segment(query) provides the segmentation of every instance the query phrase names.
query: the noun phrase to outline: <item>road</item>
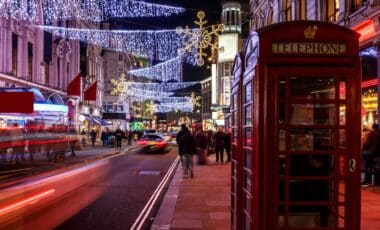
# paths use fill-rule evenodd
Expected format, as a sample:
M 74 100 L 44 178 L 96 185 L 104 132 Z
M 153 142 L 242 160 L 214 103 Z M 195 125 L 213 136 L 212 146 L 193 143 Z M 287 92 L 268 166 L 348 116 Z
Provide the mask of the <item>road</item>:
M 26 178 L 0 190 L 0 229 L 75 229 L 130 229 L 135 226 L 139 228 L 147 228 L 150 223 L 150 219 L 158 208 L 159 201 L 166 189 L 165 184 L 171 179 L 168 175 L 175 169 L 175 162 L 178 162 L 176 147 L 171 147 L 169 152 L 163 154 L 157 153 L 150 154 L 133 151 L 128 151 L 93 160 L 79 162 L 71 166 L 63 167 L 58 170 L 31 177 Z
M 131 152 L 112 158 L 108 176 L 103 180 L 91 186 L 104 189 L 103 194 L 95 201 L 58 227 L 58 229 L 130 229 L 141 211 L 165 175 L 177 156 L 176 148 L 174 146 L 171 151 L 165 154 L 150 154 Z M 72 197 L 68 196 L 64 202 L 72 202 Z M 80 193 L 86 193 L 86 189 Z

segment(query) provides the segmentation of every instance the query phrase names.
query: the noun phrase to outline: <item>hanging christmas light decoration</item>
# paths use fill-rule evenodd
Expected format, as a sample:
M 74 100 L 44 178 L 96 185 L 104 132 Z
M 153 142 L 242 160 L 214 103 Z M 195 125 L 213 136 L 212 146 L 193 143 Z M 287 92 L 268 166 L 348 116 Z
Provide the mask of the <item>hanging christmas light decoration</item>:
M 205 49 L 210 48 L 217 48 L 217 43 L 214 42 L 213 39 L 214 36 L 218 36 L 224 29 L 224 24 L 213 25 L 205 27 L 208 21 L 204 20 L 205 16 L 205 12 L 200 11 L 197 13 L 198 21 L 194 21 L 195 24 L 199 26 L 199 30 L 190 30 L 187 26 L 183 29 L 182 27 L 177 27 L 177 33 L 185 39 L 182 39 L 184 47 L 179 50 L 180 53 L 184 53 L 189 52 L 193 53 L 194 48 L 198 49 L 197 58 L 198 56 L 198 65 L 201 66 L 205 64 L 204 57 L 208 56 L 206 52 L 205 54 Z
M 178 14 L 185 11 L 185 9 L 181 7 L 176 7 L 159 4 L 155 4 L 142 1 L 128 0 L 52 0 L 43 0 L 42 5 L 45 22 L 50 24 L 53 20 L 59 20 L 74 19 L 99 22 L 110 18 L 143 17 L 148 17 L 169 16 L 174 14 Z
M 166 97 L 172 96 L 175 93 L 169 92 L 162 92 L 145 90 L 137 89 L 128 89 L 128 87 L 125 93 L 130 96 L 145 98 L 150 98 L 152 99 Z
M 147 58 L 154 58 L 157 60 L 167 60 L 178 57 L 178 49 L 181 48 L 183 41 L 181 36 L 177 34 L 175 30 L 108 30 L 86 29 L 71 28 L 50 26 L 37 26 L 37 27 L 53 34 L 57 36 L 71 40 L 78 40 L 100 46 L 106 49 L 129 53 L 135 56 Z M 183 58 L 191 63 L 192 59 L 197 56 L 197 53 L 186 53 Z M 197 50 L 193 50 L 193 52 L 197 52 Z
M 158 80 L 164 82 L 170 81 L 171 80 L 178 81 L 178 82 L 182 81 L 182 57 L 178 57 L 171 59 L 162 63 L 149 67 L 128 71 L 128 74 L 139 77 L 143 77 L 148 78 L 154 80 Z
M 1 17 L 9 19 L 13 19 L 17 20 L 28 21 L 34 23 L 38 22 L 38 7 L 37 2 L 33 1 L 29 1 L 9 0 L 1 0 L 0 3 L 0 13 Z
M 103 13 L 101 8 L 101 1 L 97 0 L 84 0 L 86 1 L 78 0 L 42 0 L 42 7 L 44 15 L 43 16 L 46 24 L 51 24 L 55 20 L 60 20 L 75 19 L 83 21 L 103 21 Z
M 188 112 L 192 112 L 193 110 L 193 105 L 190 103 L 162 103 L 160 104 L 156 104 L 154 108 L 154 110 L 158 113 L 165 113 L 173 111 L 179 111 Z
M 133 89 L 138 89 L 155 91 L 162 92 L 175 91 L 180 89 L 187 88 L 194 85 L 199 84 L 199 82 L 184 82 L 164 83 L 149 83 L 131 82 L 127 82 L 127 87 Z
M 140 102 L 148 100 L 153 100 L 159 103 L 189 103 L 192 101 L 187 97 L 178 97 L 160 96 L 162 97 L 157 96 L 155 97 L 151 95 L 137 94 L 133 94 L 135 95 L 129 95 L 129 97 L 132 101 L 136 101 Z
M 103 0 L 101 4 L 102 8 L 104 9 L 104 13 L 106 18 L 113 18 L 118 17 L 116 18 L 135 17 L 149 17 L 168 16 L 181 13 L 185 11 L 185 9 L 181 7 L 176 7 L 158 4 L 155 4 L 142 1 L 130 0 Z

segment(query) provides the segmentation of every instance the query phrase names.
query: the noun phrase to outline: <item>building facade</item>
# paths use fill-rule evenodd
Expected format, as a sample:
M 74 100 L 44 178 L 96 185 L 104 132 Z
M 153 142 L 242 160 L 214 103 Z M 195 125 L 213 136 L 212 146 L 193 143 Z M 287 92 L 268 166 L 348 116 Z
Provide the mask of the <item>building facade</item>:
M 224 113 L 227 111 L 222 108 L 228 108 L 230 105 L 232 70 L 233 63 L 235 56 L 242 48 L 241 29 L 242 18 L 241 13 L 241 6 L 240 2 L 230 1 L 225 1 L 222 5 L 222 13 L 221 20 L 225 27 L 225 28 L 222 34 L 218 36 L 218 45 L 216 69 L 212 67 L 212 89 L 213 93 L 212 102 L 212 119 L 215 127 L 220 126 L 224 127 Z
M 68 40 L 51 34 L 33 25 L 46 25 L 43 16 L 41 2 L 36 0 L 36 11 L 31 11 L 26 4 L 21 4 L 18 12 L 22 11 L 24 13 L 18 13 L 12 12 L 10 18 L 0 17 L 0 48 L 3 52 L 0 55 L 0 87 L 18 87 L 35 88 L 39 90 L 47 99 L 53 97 L 60 97 L 62 102 L 71 107 L 69 110 L 70 115 L 69 119 L 72 124 L 79 124 L 79 116 L 83 113 L 90 115 L 100 116 L 101 101 L 103 84 L 103 59 L 101 55 L 102 49 L 97 46 L 87 45 L 75 40 Z M 50 25 L 64 27 L 87 28 L 100 28 L 98 23 L 87 24 L 74 20 L 51 21 Z M 68 96 L 66 91 L 69 84 L 80 73 L 82 73 L 82 91 L 79 97 Z M 96 81 L 98 82 L 97 91 L 97 99 L 93 101 L 83 102 L 83 93 L 89 85 Z M 76 126 L 78 130 L 82 127 Z
M 213 125 L 211 117 L 211 77 L 210 77 L 201 81 L 201 108 L 202 122 L 203 130 L 209 130 L 213 128 Z
M 252 0 L 250 3 L 250 26 L 251 30 L 256 30 L 269 25 L 280 22 L 300 20 L 307 20 L 326 21 L 338 24 L 349 28 L 356 31 L 361 35 L 359 41 L 362 66 L 362 124 L 364 128 L 369 128 L 375 121 L 379 122 L 379 88 L 377 83 L 380 75 L 380 51 L 379 46 L 380 22 L 379 18 L 380 12 L 380 1 L 374 0 L 277 0 Z

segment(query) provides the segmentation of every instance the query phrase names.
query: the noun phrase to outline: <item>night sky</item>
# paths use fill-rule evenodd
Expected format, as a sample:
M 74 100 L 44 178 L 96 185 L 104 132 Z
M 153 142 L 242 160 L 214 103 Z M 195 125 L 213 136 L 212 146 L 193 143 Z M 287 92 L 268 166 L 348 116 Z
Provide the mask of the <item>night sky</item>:
M 190 27 L 198 27 L 192 22 L 197 19 L 196 13 L 200 10 L 205 11 L 206 15 L 207 25 L 218 23 L 220 23 L 221 13 L 221 0 L 145 0 L 148 2 L 176 6 L 185 8 L 186 11 L 177 15 L 166 17 L 149 18 L 119 19 L 114 20 L 113 24 L 119 28 L 128 29 L 149 29 L 153 30 L 168 29 L 174 29 L 179 26 L 183 27 L 187 25 Z M 198 81 L 210 76 L 211 73 L 206 64 L 201 68 L 184 63 L 184 81 Z

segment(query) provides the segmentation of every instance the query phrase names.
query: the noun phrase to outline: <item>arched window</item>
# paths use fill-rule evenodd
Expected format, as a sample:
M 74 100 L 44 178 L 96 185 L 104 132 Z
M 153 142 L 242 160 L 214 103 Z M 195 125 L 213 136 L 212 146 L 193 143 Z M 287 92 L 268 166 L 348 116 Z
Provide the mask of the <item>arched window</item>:
M 284 9 L 285 21 L 291 21 L 292 19 L 292 7 L 291 0 L 285 0 L 284 3 L 285 1 L 284 5 Z

